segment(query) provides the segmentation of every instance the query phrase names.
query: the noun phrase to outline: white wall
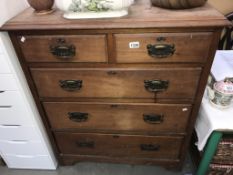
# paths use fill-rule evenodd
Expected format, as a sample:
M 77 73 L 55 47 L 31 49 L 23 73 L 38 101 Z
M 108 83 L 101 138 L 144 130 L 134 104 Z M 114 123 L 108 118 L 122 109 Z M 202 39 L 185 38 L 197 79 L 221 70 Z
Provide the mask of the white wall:
M 29 6 L 28 5 L 27 0 L 0 0 L 1 1 L 0 4 L 1 2 L 0 9 L 0 26 L 1 26 L 8 20 L 16 15 L 20 12 L 24 10 L 24 9 Z
M 211 4 L 218 10 L 222 13 L 225 14 L 229 14 L 227 13 L 233 12 L 233 0 L 209 0 L 210 4 Z

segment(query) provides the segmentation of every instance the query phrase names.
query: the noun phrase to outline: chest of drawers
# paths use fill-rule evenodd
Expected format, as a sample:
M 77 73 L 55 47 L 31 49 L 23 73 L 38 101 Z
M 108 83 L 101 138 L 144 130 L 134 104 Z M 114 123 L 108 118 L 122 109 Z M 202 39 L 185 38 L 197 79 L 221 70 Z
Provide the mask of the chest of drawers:
M 61 164 L 65 165 L 83 161 L 111 162 L 137 164 L 154 164 L 172 167 L 181 167 L 186 155 L 189 142 L 205 85 L 222 28 L 228 24 L 223 16 L 208 5 L 193 10 L 171 11 L 149 6 L 151 2 L 138 0 L 131 8 L 129 16 L 117 19 L 79 20 L 66 20 L 61 18 L 61 12 L 57 11 L 47 16 L 37 16 L 29 9 L 5 24 L 2 29 L 9 31 L 10 36 L 14 45 L 34 96 L 58 158 Z

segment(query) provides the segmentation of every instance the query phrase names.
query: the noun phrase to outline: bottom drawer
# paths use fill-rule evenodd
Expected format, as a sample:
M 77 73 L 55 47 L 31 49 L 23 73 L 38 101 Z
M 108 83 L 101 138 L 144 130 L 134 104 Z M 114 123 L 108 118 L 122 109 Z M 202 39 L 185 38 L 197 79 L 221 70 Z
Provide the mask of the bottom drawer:
M 14 141 L 0 140 L 0 149 L 2 153 L 7 154 L 24 155 L 44 155 L 48 154 L 44 146 L 41 142 L 42 141 L 34 141 L 18 140 Z
M 20 155 L 3 155 L 3 158 L 9 168 L 26 169 L 48 169 L 52 170 L 56 169 L 56 165 L 54 164 L 49 156 L 45 155 L 30 156 Z
M 183 137 L 176 137 L 154 136 L 145 136 L 123 135 L 99 134 L 91 134 L 69 133 L 64 133 L 60 132 L 54 134 L 58 143 L 61 153 L 65 154 L 82 155 L 97 155 L 117 157 L 130 157 L 141 158 L 143 157 L 155 159 L 178 159 L 181 145 L 183 141 Z

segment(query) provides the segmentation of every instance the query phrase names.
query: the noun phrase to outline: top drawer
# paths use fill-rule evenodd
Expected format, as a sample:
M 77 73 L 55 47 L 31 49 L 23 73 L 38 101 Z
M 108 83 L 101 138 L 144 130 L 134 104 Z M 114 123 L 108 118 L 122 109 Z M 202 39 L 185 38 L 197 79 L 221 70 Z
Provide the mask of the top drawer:
M 25 59 L 29 62 L 107 62 L 107 54 L 106 35 L 71 35 L 67 36 L 59 35 L 46 36 L 24 36 L 18 37 L 19 42 Z
M 118 63 L 143 63 L 150 62 L 154 63 L 161 62 L 205 62 L 207 58 L 212 39 L 212 33 L 150 33 L 146 34 L 115 34 L 116 50 L 116 59 Z

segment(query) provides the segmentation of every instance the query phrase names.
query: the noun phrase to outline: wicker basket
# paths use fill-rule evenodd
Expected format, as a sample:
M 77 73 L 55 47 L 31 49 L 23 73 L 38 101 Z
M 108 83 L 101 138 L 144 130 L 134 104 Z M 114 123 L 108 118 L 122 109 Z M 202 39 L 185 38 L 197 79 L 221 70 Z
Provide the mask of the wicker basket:
M 231 165 L 223 165 L 215 164 L 211 164 L 210 167 L 208 175 L 233 175 L 233 166 Z
M 233 175 L 233 138 L 223 138 L 221 142 L 219 143 L 215 156 L 214 155 L 211 165 L 210 163 L 209 171 L 208 175 Z
M 214 157 L 212 162 L 216 164 L 224 164 L 233 165 L 233 139 L 224 139 L 219 143 L 217 151 Z

